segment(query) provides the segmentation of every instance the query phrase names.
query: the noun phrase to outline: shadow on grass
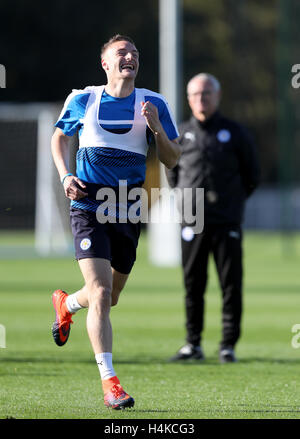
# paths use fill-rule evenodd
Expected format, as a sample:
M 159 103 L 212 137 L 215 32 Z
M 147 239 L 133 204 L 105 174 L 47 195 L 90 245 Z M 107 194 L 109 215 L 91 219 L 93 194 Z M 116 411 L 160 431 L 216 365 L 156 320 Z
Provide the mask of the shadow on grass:
M 47 294 L 51 296 L 53 287 L 53 281 L 48 278 L 44 281 L 39 279 L 37 281 L 33 278 L 26 282 L 20 280 L 14 282 L 13 280 L 8 282 L 2 281 L 1 284 L 1 291 L 9 293 L 22 293 L 26 292 L 43 294 Z M 297 283 L 287 285 L 273 284 L 271 283 L 267 285 L 256 284 L 247 286 L 247 291 L 255 293 L 262 291 L 268 294 L 280 294 L 284 291 L 285 292 L 299 294 L 299 284 Z M 141 291 L 141 288 L 145 293 L 152 292 L 155 287 L 152 285 L 148 287 L 143 283 L 136 282 L 126 288 L 135 293 Z M 174 294 L 174 285 L 169 285 L 167 282 L 163 287 L 164 294 Z M 78 286 L 78 281 L 81 282 L 80 278 L 77 282 L 72 283 L 68 282 L 68 290 L 75 290 Z M 210 287 L 213 291 L 218 292 L 219 288 L 218 286 Z M 159 278 L 160 286 L 162 281 Z
M 299 364 L 300 366 L 300 357 L 299 359 L 295 358 L 270 358 L 254 357 L 251 357 L 247 358 L 243 358 L 239 359 L 238 363 L 241 364 L 255 363 L 255 362 L 259 363 L 276 364 Z
M 114 363 L 119 364 L 158 364 L 162 365 L 187 366 L 220 366 L 225 367 L 229 365 L 234 367 L 236 365 L 256 363 L 277 364 L 291 364 L 300 365 L 300 358 L 275 358 L 251 357 L 239 359 L 236 363 L 221 364 L 217 356 L 213 357 L 208 357 L 204 360 L 186 360 L 172 361 L 166 357 L 166 359 L 151 357 L 143 358 L 139 358 L 121 359 L 115 358 Z
M 231 418 L 233 413 L 238 413 L 242 415 L 246 415 L 252 413 L 262 414 L 271 413 L 273 414 L 288 413 L 298 414 L 300 417 L 300 410 L 292 410 L 294 409 L 288 410 L 286 409 L 282 410 L 278 409 L 274 410 L 268 409 L 255 410 L 249 409 L 239 410 L 230 409 L 210 410 L 201 409 L 202 414 L 201 418 L 199 416 L 199 411 L 195 412 L 195 409 L 187 410 L 180 410 L 180 415 L 181 414 L 187 414 L 196 413 L 195 420 L 196 419 L 205 419 L 205 415 L 210 416 L 214 416 L 219 415 L 220 419 L 224 418 L 224 415 L 229 418 Z M 169 410 L 141 410 L 135 409 L 134 411 L 137 413 L 164 413 L 162 412 L 169 413 L 178 412 L 179 410 L 167 411 Z
M 233 413 L 238 413 L 244 416 L 251 413 L 263 414 L 270 413 L 270 414 L 291 413 L 300 415 L 300 408 L 294 406 L 286 405 L 268 405 L 264 407 L 253 409 L 252 406 L 245 404 L 239 404 L 240 409 L 235 407 L 221 408 L 216 407 L 212 408 L 207 407 L 207 405 L 197 406 L 197 410 L 193 409 L 187 410 L 180 409 L 180 414 L 186 414 L 190 415 L 195 412 L 195 419 L 205 419 L 211 416 L 215 417 L 217 415 L 221 419 L 228 416 L 230 418 Z M 178 412 L 178 409 L 161 410 L 145 409 L 139 409 L 135 408 L 132 410 L 136 413 L 142 413 L 140 414 L 148 413 L 170 413 Z
M 220 364 L 218 358 L 214 357 L 209 357 L 204 360 L 195 360 L 171 361 L 167 358 L 144 356 L 125 358 L 121 358 L 115 355 L 114 364 L 125 365 L 134 365 L 139 364 L 144 365 L 151 364 L 182 366 L 221 366 L 226 367 L 228 364 Z M 87 358 L 81 358 L 77 357 L 74 363 L 74 356 L 70 357 L 71 356 L 62 355 L 61 357 L 47 356 L 43 357 L 34 355 L 30 356 L 26 355 L 17 357 L 10 356 L 10 357 L 0 357 L 0 366 L 3 366 L 7 363 L 43 363 L 52 364 L 50 363 L 61 364 L 70 363 L 75 364 L 96 364 L 92 354 Z M 274 364 L 291 364 L 300 365 L 300 358 L 275 358 L 249 357 L 240 359 L 235 363 L 228 363 L 232 366 L 243 364 L 259 363 Z

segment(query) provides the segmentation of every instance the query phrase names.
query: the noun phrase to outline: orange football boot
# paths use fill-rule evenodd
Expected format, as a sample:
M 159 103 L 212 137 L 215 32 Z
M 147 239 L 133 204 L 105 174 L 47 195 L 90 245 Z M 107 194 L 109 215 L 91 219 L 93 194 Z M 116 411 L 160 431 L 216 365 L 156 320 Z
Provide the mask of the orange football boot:
M 133 407 L 134 403 L 134 399 L 124 391 L 117 376 L 112 377 L 106 380 L 102 380 L 102 385 L 104 393 L 104 403 L 106 407 L 111 408 L 117 410 Z
M 68 296 L 64 291 L 60 290 L 56 290 L 52 295 L 52 300 L 53 304 L 56 314 L 56 319 L 52 326 L 52 333 L 55 343 L 59 346 L 63 346 L 67 342 L 69 335 L 70 331 L 70 327 L 73 322 L 71 319 L 72 314 L 68 310 L 66 304 L 66 300 Z

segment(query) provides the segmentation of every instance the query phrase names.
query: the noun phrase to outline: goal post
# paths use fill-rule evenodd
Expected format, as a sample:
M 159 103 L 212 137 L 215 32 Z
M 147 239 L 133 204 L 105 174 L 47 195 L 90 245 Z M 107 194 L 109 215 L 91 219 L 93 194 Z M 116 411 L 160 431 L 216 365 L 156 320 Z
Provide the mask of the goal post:
M 35 248 L 38 253 L 43 256 L 68 254 L 70 251 L 71 244 L 66 222 L 66 213 L 68 210 L 68 200 L 63 200 L 60 193 L 63 190 L 57 186 L 58 175 L 52 157 L 50 144 L 53 131 L 54 124 L 56 120 L 54 113 L 45 108 L 38 116 L 37 147 L 37 165 L 36 188 L 35 230 Z
M 7 232 L 31 232 L 34 237 L 34 242 L 27 250 L 28 256 L 58 257 L 68 255 L 72 252 L 73 244 L 69 219 L 69 201 L 65 196 L 51 153 L 51 138 L 55 129 L 54 124 L 57 119 L 61 106 L 51 103 L 8 103 L 2 102 L 0 106 L 0 141 L 2 154 L 5 159 L 0 164 L 0 185 L 6 189 L 0 201 L 0 229 L 3 234 Z M 9 253 L 13 257 L 19 257 L 25 253 L 21 242 L 19 247 L 15 243 Z M 70 148 L 70 161 L 74 169 L 74 163 L 71 158 L 75 154 L 76 138 Z
M 176 122 L 180 121 L 181 111 L 181 80 L 182 74 L 181 37 L 181 22 L 182 0 L 159 0 L 159 63 L 160 67 L 159 75 L 160 91 L 167 100 L 171 109 L 174 114 Z M 162 195 L 159 200 L 155 201 L 151 208 L 151 217 L 156 218 L 163 215 L 163 222 L 149 221 L 148 228 L 149 259 L 154 265 L 161 266 L 177 266 L 180 262 L 180 225 L 174 222 L 170 214 L 170 206 L 166 205 L 174 198 Z M 165 173 L 164 165 L 160 164 L 160 187 L 165 189 L 169 187 Z

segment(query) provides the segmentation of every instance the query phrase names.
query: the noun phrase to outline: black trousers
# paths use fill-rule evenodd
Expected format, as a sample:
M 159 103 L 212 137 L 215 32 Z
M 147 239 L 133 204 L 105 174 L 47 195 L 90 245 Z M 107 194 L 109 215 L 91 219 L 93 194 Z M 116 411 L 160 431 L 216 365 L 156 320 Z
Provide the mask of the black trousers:
M 186 294 L 185 299 L 187 342 L 197 345 L 201 342 L 201 335 L 204 325 L 204 295 L 207 283 L 208 277 L 207 273 L 209 254 L 213 255 L 219 279 L 222 292 L 222 334 L 221 347 L 226 346 L 234 346 L 240 335 L 240 329 L 242 310 L 242 276 L 243 272 L 242 263 L 242 234 L 241 227 L 236 225 L 205 225 L 204 230 L 201 234 L 194 235 L 191 240 L 191 236 L 182 229 L 182 261 Z

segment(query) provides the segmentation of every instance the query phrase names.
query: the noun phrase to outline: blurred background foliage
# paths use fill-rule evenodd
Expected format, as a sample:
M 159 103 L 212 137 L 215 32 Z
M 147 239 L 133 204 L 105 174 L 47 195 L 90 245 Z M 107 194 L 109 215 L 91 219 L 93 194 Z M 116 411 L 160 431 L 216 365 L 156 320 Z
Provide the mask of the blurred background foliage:
M 300 0 L 182 0 L 182 27 L 183 79 L 179 91 L 182 95 L 183 108 L 182 115 L 183 119 L 190 117 L 185 95 L 186 82 L 199 71 L 210 72 L 218 77 L 222 85 L 223 96 L 221 109 L 227 115 L 245 124 L 253 133 L 257 143 L 262 165 L 262 179 L 264 183 L 277 183 L 283 180 L 282 163 L 284 159 L 284 169 L 290 168 L 288 174 L 293 181 L 299 182 L 297 167 L 300 162 L 297 122 L 299 118 L 298 97 L 300 92 L 291 87 L 291 65 L 300 62 L 298 20 L 300 9 Z M 0 63 L 7 67 L 7 89 L 2 89 L 0 95 L 1 101 L 27 102 L 31 101 L 62 102 L 72 89 L 105 83 L 105 76 L 100 65 L 100 46 L 115 33 L 127 34 L 133 38 L 141 53 L 141 64 L 136 86 L 159 90 L 159 76 L 158 53 L 159 48 L 158 21 L 158 0 L 97 1 L 55 0 L 48 2 L 8 0 L 1 0 Z

